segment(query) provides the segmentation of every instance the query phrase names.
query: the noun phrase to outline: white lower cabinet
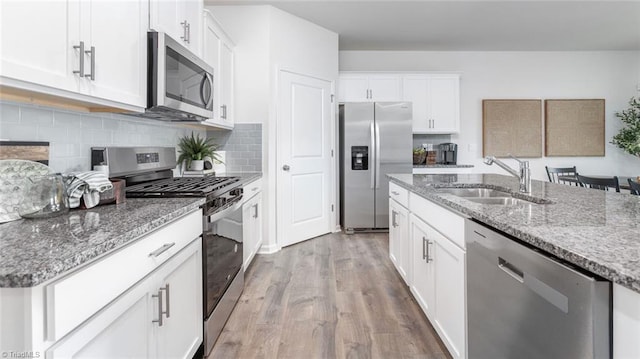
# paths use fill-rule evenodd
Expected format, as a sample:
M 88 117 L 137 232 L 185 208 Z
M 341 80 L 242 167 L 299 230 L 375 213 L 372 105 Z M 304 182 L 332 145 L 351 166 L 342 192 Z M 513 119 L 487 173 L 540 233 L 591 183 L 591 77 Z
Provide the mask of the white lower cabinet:
M 243 230 L 243 269 L 245 272 L 262 245 L 263 241 L 262 228 L 263 224 L 262 205 L 262 180 L 258 179 L 243 186 L 243 194 L 247 199 L 243 206 L 242 212 Z
M 192 358 L 202 341 L 202 258 L 201 239 L 198 238 L 164 264 L 49 349 L 46 354 L 47 358 L 89 357 L 94 358 Z
M 390 218 L 389 243 L 390 257 L 400 274 L 407 283 L 416 301 L 432 324 L 453 358 L 466 358 L 466 254 L 464 246 L 464 218 L 420 196 L 410 192 L 408 196 L 408 210 L 394 200 L 390 198 Z M 399 188 L 394 185 L 389 188 Z
M 389 198 L 389 222 L 390 226 L 389 231 L 389 256 L 401 276 L 408 285 L 410 282 L 409 232 L 409 211 L 393 199 Z

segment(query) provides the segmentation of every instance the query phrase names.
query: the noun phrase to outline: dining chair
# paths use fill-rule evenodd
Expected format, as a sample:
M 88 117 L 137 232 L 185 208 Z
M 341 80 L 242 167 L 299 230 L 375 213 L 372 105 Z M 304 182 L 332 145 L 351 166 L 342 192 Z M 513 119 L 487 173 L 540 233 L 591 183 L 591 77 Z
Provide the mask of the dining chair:
M 572 185 L 575 184 L 577 187 L 578 183 L 577 180 L 574 182 L 561 180 L 557 177 L 562 176 L 567 176 L 567 177 L 571 176 L 575 177 L 577 173 L 575 166 L 571 167 L 557 168 L 545 166 L 546 171 L 548 176 L 549 182 L 556 183 Z
M 631 178 L 627 178 L 628 182 L 631 189 L 631 194 L 638 195 L 640 195 L 640 183 L 636 182 Z
M 582 176 L 576 173 L 576 176 L 581 186 L 594 189 L 604 190 L 608 191 L 609 188 L 615 188 L 616 192 L 620 192 L 619 181 L 617 175 L 610 178 L 596 178 L 592 177 Z

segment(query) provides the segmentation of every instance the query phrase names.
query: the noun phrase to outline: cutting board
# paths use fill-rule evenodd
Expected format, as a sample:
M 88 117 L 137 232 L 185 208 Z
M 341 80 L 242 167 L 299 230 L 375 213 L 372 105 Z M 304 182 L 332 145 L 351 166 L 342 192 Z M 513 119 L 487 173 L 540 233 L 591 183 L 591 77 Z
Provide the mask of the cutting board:
M 49 164 L 49 142 L 21 141 L 0 141 L 0 160 L 11 159 L 32 160 L 47 165 Z

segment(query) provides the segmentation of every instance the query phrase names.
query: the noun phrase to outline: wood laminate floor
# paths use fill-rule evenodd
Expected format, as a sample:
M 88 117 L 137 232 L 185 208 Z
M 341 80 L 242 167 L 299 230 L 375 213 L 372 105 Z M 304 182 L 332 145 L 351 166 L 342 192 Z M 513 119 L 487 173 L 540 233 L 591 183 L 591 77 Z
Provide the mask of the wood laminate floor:
M 249 358 L 450 358 L 448 353 L 388 258 L 388 234 L 362 234 L 346 235 L 338 233 L 319 237 L 285 248 L 275 254 L 257 256 L 245 275 L 246 282 L 244 291 L 208 359 Z

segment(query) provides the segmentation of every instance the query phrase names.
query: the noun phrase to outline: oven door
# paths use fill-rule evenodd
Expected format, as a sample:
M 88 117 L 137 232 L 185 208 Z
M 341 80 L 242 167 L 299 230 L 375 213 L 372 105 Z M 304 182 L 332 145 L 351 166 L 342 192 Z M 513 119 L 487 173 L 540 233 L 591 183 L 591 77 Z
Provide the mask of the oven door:
M 242 201 L 239 200 L 228 208 L 206 217 L 203 236 L 204 258 L 203 262 L 204 270 L 203 274 L 205 299 L 204 304 L 204 317 L 208 318 L 237 274 L 242 269 L 243 251 Z

